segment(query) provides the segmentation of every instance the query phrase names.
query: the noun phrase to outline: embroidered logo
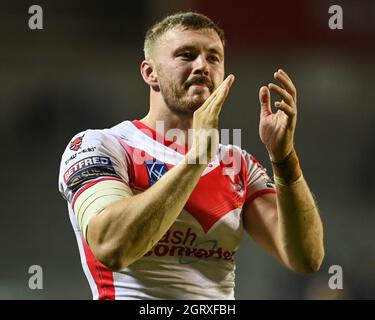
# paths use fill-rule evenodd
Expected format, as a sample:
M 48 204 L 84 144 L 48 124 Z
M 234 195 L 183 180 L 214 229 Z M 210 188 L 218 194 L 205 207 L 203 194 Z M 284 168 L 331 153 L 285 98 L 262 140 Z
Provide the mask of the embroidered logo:
M 74 151 L 78 151 L 80 148 L 82 144 L 82 142 L 84 135 L 83 135 L 79 137 L 78 137 L 72 141 L 69 148 L 70 148 L 70 150 Z
M 149 161 L 145 161 L 145 163 L 147 170 L 149 181 L 149 186 L 150 186 L 157 182 L 168 170 L 166 164 L 160 161 L 156 160 L 147 160 Z

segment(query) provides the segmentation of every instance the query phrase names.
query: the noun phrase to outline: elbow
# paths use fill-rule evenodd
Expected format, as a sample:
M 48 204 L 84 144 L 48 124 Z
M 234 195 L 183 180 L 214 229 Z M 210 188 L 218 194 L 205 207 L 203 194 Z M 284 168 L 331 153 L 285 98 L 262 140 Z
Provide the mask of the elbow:
M 104 237 L 99 234 L 88 233 L 88 244 L 95 258 L 105 267 L 109 270 L 113 272 L 119 272 L 123 270 L 136 261 L 142 257 L 146 252 L 143 248 L 134 244 L 137 242 L 129 238 L 123 239 L 124 238 L 119 239 L 115 238 L 109 239 L 103 239 Z
M 125 269 L 129 265 L 127 257 L 125 257 L 120 253 L 118 249 L 105 244 L 97 245 L 90 246 L 92 252 L 94 256 L 104 267 L 113 272 L 119 272 Z
M 125 269 L 130 263 L 127 255 L 124 255 L 124 252 L 128 252 L 128 250 L 118 243 L 120 242 L 113 239 L 106 239 L 99 233 L 92 232 L 93 228 L 89 228 L 87 232 L 87 237 L 86 241 L 95 259 L 103 265 L 107 269 L 113 272 L 119 272 Z
M 142 256 L 137 255 L 139 256 L 134 257 L 129 255 L 119 254 L 118 251 L 113 251 L 104 256 L 99 258 L 98 260 L 108 269 L 113 272 L 120 272 L 122 271 L 135 262 L 141 258 Z
M 102 264 L 109 270 L 113 272 L 118 272 L 122 271 L 130 265 L 140 259 L 144 255 L 144 251 L 140 250 L 136 251 L 135 250 L 131 250 L 123 246 L 114 246 L 109 243 L 102 243 L 104 244 L 98 245 L 91 249 L 96 259 Z
M 109 270 L 113 272 L 119 272 L 123 270 L 127 267 L 127 264 L 122 261 L 122 260 L 112 256 L 107 256 L 98 258 L 98 260 Z
M 318 261 L 312 260 L 314 261 L 309 261 L 309 262 L 302 265 L 300 265 L 294 268 L 294 271 L 298 273 L 305 274 L 310 274 L 315 273 L 319 271 L 322 263 L 320 262 L 322 261 Z
M 322 250 L 318 250 L 320 251 L 307 257 L 293 267 L 292 270 L 298 273 L 305 274 L 310 274 L 318 272 L 320 270 L 324 257 L 324 250 L 322 247 Z

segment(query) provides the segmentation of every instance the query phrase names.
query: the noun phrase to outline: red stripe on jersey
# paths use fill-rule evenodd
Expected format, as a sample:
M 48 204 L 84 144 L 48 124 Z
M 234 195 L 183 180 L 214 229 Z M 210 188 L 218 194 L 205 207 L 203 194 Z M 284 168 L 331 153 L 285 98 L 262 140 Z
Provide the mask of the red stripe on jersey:
M 93 186 L 99 182 L 108 180 L 112 180 L 121 182 L 127 185 L 124 181 L 118 178 L 109 177 L 107 178 L 100 178 L 96 180 L 90 182 L 81 187 L 75 194 L 72 201 L 72 207 L 74 210 L 74 205 L 76 201 L 80 194 L 82 194 L 84 191 Z
M 253 201 L 258 197 L 264 194 L 271 193 L 276 193 L 276 190 L 274 189 L 264 189 L 259 191 L 258 191 L 251 195 L 246 199 L 246 202 L 249 202 Z
M 231 211 L 238 208 L 242 207 L 245 199 L 244 198 L 245 192 L 239 193 L 232 189 L 233 184 L 229 176 L 223 174 L 223 167 L 219 166 L 206 175 L 202 176 L 194 190 L 190 196 L 185 207 L 201 225 L 206 234 L 212 226 L 220 219 Z
M 178 151 L 183 151 L 182 154 L 186 154 L 188 151 L 188 146 L 184 145 L 177 144 L 177 143 L 171 140 L 166 139 L 166 138 L 158 133 L 154 130 L 138 120 L 133 120 L 132 122 L 134 126 L 135 126 L 144 133 L 151 138 L 180 153 L 182 153 Z
M 202 227 L 203 231 L 207 233 L 212 226 L 225 215 L 231 211 L 242 206 L 245 200 L 245 189 L 241 195 L 231 188 L 239 180 L 238 173 L 234 178 L 233 183 L 229 176 L 223 174 L 223 166 L 219 166 L 213 170 L 208 174 L 201 177 L 198 183 L 185 206 L 186 210 L 195 218 Z M 145 190 L 149 188 L 149 181 L 147 169 L 144 163 L 136 163 L 136 161 L 132 161 L 132 170 L 133 174 L 132 178 L 131 187 L 136 189 Z M 139 150 L 123 143 L 123 146 L 130 156 L 132 158 Z M 145 159 L 155 159 L 144 151 L 142 155 Z M 175 166 L 165 163 L 169 170 Z M 242 177 L 246 171 L 241 173 Z
M 241 151 L 234 148 L 228 151 L 229 159 L 232 159 L 234 153 L 238 153 L 241 163 L 236 163 L 226 164 L 220 161 L 220 165 L 201 178 L 186 203 L 185 208 L 197 221 L 202 227 L 206 234 L 213 225 L 227 214 L 232 211 L 243 206 L 247 194 L 248 182 L 247 173 L 248 169 L 244 158 Z M 149 182 L 147 169 L 143 161 L 155 159 L 152 156 L 136 147 L 131 147 L 126 142 L 120 141 L 123 147 L 131 160 L 132 176 L 130 180 L 132 188 L 141 190 L 145 190 L 149 188 Z M 139 129 L 144 129 L 148 130 L 150 138 L 156 139 L 156 132 L 138 121 L 133 121 L 133 124 Z M 234 165 L 234 172 L 233 176 L 225 174 L 223 170 Z M 262 168 L 255 158 L 250 159 L 260 168 Z M 134 161 L 137 155 L 142 157 L 142 161 Z M 165 163 L 170 171 L 173 165 Z M 274 192 L 272 190 L 264 192 Z
M 241 165 L 241 172 L 233 177 L 233 182 L 230 176 L 223 173 L 223 169 L 228 166 L 221 163 L 222 164 L 207 174 L 201 177 L 198 183 L 185 206 L 185 208 L 198 222 L 206 234 L 215 223 L 232 210 L 242 207 L 245 200 L 246 190 L 246 184 L 243 183 L 244 177 L 246 174 L 246 166 Z M 149 188 L 149 180 L 147 170 L 144 162 L 136 161 L 132 161 L 131 166 L 132 168 L 131 187 L 135 189 L 145 190 Z M 135 154 L 139 154 L 140 150 L 132 147 L 122 141 L 122 145 L 131 158 L 135 157 Z M 238 184 L 240 179 L 239 174 L 242 178 L 242 182 L 243 188 L 240 193 L 233 189 L 234 185 Z M 155 159 L 143 150 L 142 157 L 146 160 Z M 168 170 L 174 167 L 173 165 L 166 163 Z
M 145 166 L 144 161 L 149 160 L 153 160 L 154 158 L 146 152 L 142 150 L 132 147 L 122 141 L 120 141 L 121 144 L 129 157 L 130 161 L 130 176 L 129 178 L 131 187 L 134 188 L 143 190 L 148 189 L 149 185 L 149 180 L 147 171 L 147 167 Z M 140 159 L 133 159 L 138 157 L 138 156 L 143 157 Z M 167 164 L 168 170 L 171 167 Z
M 96 259 L 83 237 L 81 237 L 82 244 L 84 249 L 86 260 L 88 267 L 97 287 L 99 295 L 99 300 L 115 300 L 115 291 L 113 273 L 109 270 L 101 263 Z

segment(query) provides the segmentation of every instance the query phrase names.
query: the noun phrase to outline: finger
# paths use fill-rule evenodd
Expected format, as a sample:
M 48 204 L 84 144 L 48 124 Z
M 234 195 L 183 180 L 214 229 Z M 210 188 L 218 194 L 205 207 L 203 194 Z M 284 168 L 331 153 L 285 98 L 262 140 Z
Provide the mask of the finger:
M 296 109 L 292 107 L 283 101 L 276 101 L 274 105 L 278 110 L 282 110 L 288 117 L 293 118 L 296 116 Z
M 287 74 L 281 69 L 279 69 L 277 73 L 276 71 L 274 74 L 274 78 L 279 81 L 282 85 L 288 92 L 288 93 L 292 95 L 292 96 L 296 101 L 296 89 L 293 83 Z
M 271 114 L 272 114 L 272 112 L 270 102 L 271 101 L 270 97 L 270 93 L 269 89 L 265 86 L 262 86 L 260 89 L 259 93 L 259 97 L 261 109 L 261 117 L 263 116 L 267 116 Z
M 218 86 L 215 90 L 206 100 L 199 109 L 199 110 L 203 111 L 203 110 L 207 109 L 212 102 L 214 100 L 221 89 L 223 85 L 224 82 Z
M 233 83 L 235 78 L 233 75 L 229 75 L 226 79 L 224 84 L 212 102 L 209 107 L 211 110 L 209 111 L 216 115 L 220 114 L 222 107 L 231 87 Z
M 294 100 L 292 96 L 284 89 L 272 83 L 271 82 L 268 86 L 270 90 L 274 92 L 279 95 L 282 99 L 282 100 L 286 101 L 289 105 L 294 105 Z
M 218 95 L 225 87 L 228 82 L 231 81 L 231 84 L 234 80 L 234 76 L 233 75 L 229 75 L 215 90 L 209 97 L 201 107 L 200 109 L 203 111 L 209 107 L 213 101 Z
M 290 81 L 292 81 L 288 74 L 282 69 L 278 69 L 278 73 L 282 74 L 284 76 Z

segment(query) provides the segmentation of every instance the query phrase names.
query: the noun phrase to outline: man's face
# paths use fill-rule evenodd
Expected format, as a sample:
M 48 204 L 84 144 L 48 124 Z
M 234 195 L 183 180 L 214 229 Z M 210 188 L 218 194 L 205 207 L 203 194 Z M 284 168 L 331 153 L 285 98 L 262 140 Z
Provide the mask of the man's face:
M 193 112 L 200 107 L 215 89 L 223 80 L 224 76 L 224 50 L 221 40 L 216 32 L 210 29 L 196 30 L 184 30 L 181 28 L 175 28 L 166 32 L 158 41 L 156 45 L 154 59 L 161 93 L 167 106 L 175 112 L 188 114 Z

